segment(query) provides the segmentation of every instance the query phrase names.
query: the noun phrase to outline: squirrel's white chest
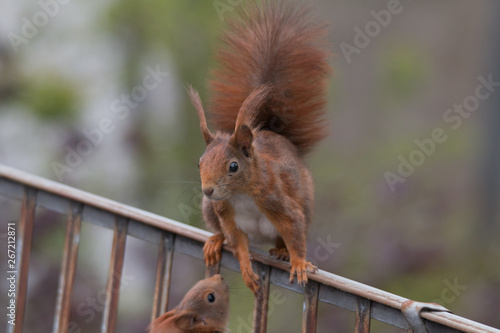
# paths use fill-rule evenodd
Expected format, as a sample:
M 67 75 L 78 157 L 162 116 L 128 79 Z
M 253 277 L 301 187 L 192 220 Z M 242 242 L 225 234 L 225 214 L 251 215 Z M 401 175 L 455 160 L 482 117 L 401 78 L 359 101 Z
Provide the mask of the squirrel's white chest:
M 279 234 L 274 226 L 269 220 L 266 215 L 259 210 L 253 198 L 245 194 L 235 194 L 230 198 L 230 203 L 234 210 L 235 214 L 235 220 L 237 227 L 248 235 L 250 241 L 258 243 L 269 241 L 272 242 L 279 236 Z

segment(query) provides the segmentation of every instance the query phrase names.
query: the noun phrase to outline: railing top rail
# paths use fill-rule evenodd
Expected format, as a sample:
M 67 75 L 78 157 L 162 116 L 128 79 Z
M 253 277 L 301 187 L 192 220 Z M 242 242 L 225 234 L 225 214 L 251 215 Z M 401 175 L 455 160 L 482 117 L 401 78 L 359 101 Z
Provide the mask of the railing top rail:
M 0 164 L 0 179 L 6 179 L 59 196 L 121 216 L 201 242 L 205 242 L 211 233 L 170 219 L 93 194 L 53 181 L 40 177 Z M 408 299 L 322 270 L 314 274 L 308 274 L 309 279 L 340 290 L 401 311 L 403 305 Z M 500 330 L 463 318 L 447 312 L 423 312 L 422 317 L 439 324 L 465 332 L 489 332 L 500 333 Z M 276 260 L 259 252 L 252 253 L 255 260 L 264 264 L 288 272 L 290 267 L 288 263 Z
M 145 223 L 152 226 L 190 238 L 203 242 L 211 235 L 211 233 L 165 217 L 154 214 L 150 212 L 126 205 L 104 197 L 100 196 L 60 183 L 37 176 L 0 164 L 0 177 L 6 178 L 31 187 L 51 193 L 116 214 Z

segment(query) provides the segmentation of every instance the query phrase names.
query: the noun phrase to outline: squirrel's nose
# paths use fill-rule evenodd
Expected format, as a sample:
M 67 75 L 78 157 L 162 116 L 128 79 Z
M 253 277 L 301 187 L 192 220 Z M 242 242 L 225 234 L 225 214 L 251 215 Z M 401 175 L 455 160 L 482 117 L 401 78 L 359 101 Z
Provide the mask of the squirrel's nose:
M 206 187 L 208 188 L 203 188 L 203 190 L 202 190 L 204 194 L 208 197 L 209 197 L 213 194 L 214 190 L 214 188 L 212 187 Z

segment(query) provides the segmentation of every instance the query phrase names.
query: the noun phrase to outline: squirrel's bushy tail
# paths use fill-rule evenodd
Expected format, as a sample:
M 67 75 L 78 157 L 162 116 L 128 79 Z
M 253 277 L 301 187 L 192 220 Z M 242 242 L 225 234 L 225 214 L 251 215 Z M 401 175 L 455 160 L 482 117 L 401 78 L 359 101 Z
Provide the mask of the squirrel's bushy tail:
M 326 25 L 315 22 L 310 12 L 310 6 L 306 4 L 299 4 L 294 1 L 265 1 L 240 9 L 239 18 L 232 20 L 229 28 L 222 38 L 223 44 L 216 57 L 219 67 L 214 71 L 210 86 L 212 93 L 211 111 L 213 124 L 220 130 L 233 132 L 238 112 L 245 99 L 256 89 L 264 85 L 270 86 L 269 96 L 257 112 L 255 126 L 261 126 L 287 137 L 297 148 L 301 155 L 305 154 L 320 140 L 325 136 L 324 105 L 325 107 L 326 82 L 331 70 L 327 60 L 329 53 L 325 46 Z

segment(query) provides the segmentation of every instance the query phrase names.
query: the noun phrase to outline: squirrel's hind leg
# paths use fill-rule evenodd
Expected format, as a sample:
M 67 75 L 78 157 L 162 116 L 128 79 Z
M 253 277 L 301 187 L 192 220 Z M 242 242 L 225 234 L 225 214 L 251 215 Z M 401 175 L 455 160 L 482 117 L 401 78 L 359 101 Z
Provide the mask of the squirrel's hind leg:
M 307 227 L 304 214 L 297 210 L 293 210 L 288 213 L 283 210 L 282 214 L 270 215 L 275 218 L 271 220 L 271 221 L 278 231 L 285 244 L 289 252 L 291 269 L 290 270 L 290 283 L 293 283 L 296 274 L 297 278 L 297 283 L 302 286 L 306 285 L 308 280 L 307 273 L 309 272 L 314 273 L 317 271 L 317 267 L 306 261 L 306 229 Z
M 275 244 L 275 248 L 270 249 L 268 253 L 272 256 L 274 256 L 279 260 L 288 261 L 290 260 L 290 256 L 285 244 L 284 240 L 280 237 L 278 237 Z

